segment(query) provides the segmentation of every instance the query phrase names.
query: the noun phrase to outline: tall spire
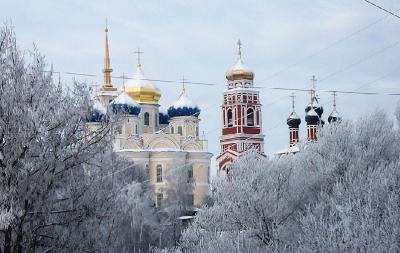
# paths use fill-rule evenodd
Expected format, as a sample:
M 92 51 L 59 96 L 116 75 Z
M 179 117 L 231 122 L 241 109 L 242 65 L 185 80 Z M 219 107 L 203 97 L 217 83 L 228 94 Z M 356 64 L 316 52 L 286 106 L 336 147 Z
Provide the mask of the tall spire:
M 110 67 L 109 47 L 108 42 L 108 23 L 106 18 L 105 31 L 105 40 L 104 57 L 103 76 L 104 81 L 103 82 L 103 86 L 104 88 L 108 88 L 112 87 L 111 80 L 111 72 L 113 71 Z
M 237 43 L 238 47 L 238 58 L 241 59 L 241 48 L 242 44 L 240 38 Z

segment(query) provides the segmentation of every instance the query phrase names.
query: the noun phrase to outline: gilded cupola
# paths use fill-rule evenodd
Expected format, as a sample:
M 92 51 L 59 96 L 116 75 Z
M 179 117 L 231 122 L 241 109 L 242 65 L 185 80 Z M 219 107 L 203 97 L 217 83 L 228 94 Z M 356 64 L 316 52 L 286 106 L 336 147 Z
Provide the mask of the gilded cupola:
M 153 85 L 151 81 L 145 77 L 142 70 L 142 66 L 140 62 L 140 55 L 141 53 L 139 49 L 136 53 L 138 54 L 138 62 L 136 67 L 136 71 L 130 80 L 127 81 L 125 85 L 125 89 L 129 96 L 134 99 L 137 103 L 142 104 L 158 104 L 161 94 L 160 90 L 154 85 Z
M 238 55 L 237 60 L 234 66 L 229 69 L 226 74 L 226 78 L 230 81 L 239 80 L 253 80 L 254 78 L 254 74 L 252 70 L 246 66 L 244 64 L 242 60 L 241 49 L 241 41 L 239 40 L 237 44 L 238 44 Z

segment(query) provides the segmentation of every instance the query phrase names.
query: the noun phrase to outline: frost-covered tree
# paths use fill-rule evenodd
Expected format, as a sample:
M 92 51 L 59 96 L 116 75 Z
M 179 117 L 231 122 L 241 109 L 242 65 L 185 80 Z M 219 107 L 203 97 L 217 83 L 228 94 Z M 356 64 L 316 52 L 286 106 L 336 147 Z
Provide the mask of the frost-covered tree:
M 176 245 L 179 239 L 184 226 L 183 222 L 178 218 L 187 215 L 193 215 L 194 207 L 193 203 L 194 197 L 193 195 L 194 191 L 194 186 L 193 173 L 191 172 L 191 164 L 182 164 L 178 162 L 175 162 L 172 168 L 167 172 L 166 179 L 166 185 L 164 190 L 166 198 L 163 201 L 163 206 L 159 210 L 158 215 L 161 224 L 160 228 L 162 229 L 161 234 L 161 246 L 167 246 Z
M 54 84 L 51 73 L 46 72 L 45 60 L 35 49 L 31 52 L 21 52 L 17 47 L 15 35 L 10 27 L 6 26 L 0 30 L 0 242 L 1 252 L 97 252 L 101 251 L 116 252 L 131 251 L 135 249 L 147 250 L 152 242 L 153 220 L 153 208 L 148 194 L 149 188 L 146 184 L 146 178 L 139 168 L 130 162 L 126 161 L 112 152 L 112 128 L 119 120 L 111 118 L 103 122 L 96 131 L 88 131 L 85 119 L 92 106 L 89 97 L 89 91 L 84 84 L 75 83 L 69 88 Z
M 216 182 L 213 186 L 212 197 L 214 202 L 213 206 L 205 207 L 199 213 L 191 226 L 184 231 L 178 251 L 189 252 L 288 252 L 296 251 L 311 252 L 398 252 L 400 248 L 399 216 L 400 212 L 400 172 L 399 167 L 400 135 L 383 111 L 377 111 L 353 123 L 344 121 L 327 126 L 321 130 L 317 142 L 301 145 L 299 153 L 265 161 L 251 152 L 234 163 L 229 182 L 222 180 Z

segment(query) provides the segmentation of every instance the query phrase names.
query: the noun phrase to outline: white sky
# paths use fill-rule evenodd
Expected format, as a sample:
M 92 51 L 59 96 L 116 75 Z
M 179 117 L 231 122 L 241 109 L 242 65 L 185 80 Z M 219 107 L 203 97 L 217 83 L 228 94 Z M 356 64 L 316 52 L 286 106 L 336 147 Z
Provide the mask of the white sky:
M 195 82 L 218 83 L 214 87 L 191 85 L 187 87 L 188 96 L 201 106 L 201 128 L 209 141 L 209 151 L 216 155 L 219 150 L 219 143 L 222 95 L 226 83 L 225 71 L 234 64 L 237 50 L 236 43 L 239 37 L 243 44 L 243 57 L 245 64 L 255 71 L 255 86 L 301 88 L 310 87 L 310 79 L 313 74 L 324 81 L 317 83 L 317 89 L 355 90 L 364 84 L 361 91 L 400 92 L 399 80 L 400 76 L 399 56 L 400 50 L 400 19 L 391 16 L 383 19 L 387 14 L 369 5 L 362 0 L 336 0 L 236 1 L 186 1 L 182 0 L 166 1 L 104 1 L 53 1 L 49 0 L 23 1 L 3 1 L 0 5 L 0 21 L 11 20 L 16 30 L 18 41 L 23 48 L 30 48 L 34 42 L 57 71 L 81 72 L 99 74 L 99 78 L 77 77 L 78 80 L 101 84 L 101 72 L 103 60 L 104 20 L 108 17 L 111 61 L 114 75 L 133 75 L 137 59 L 133 52 L 139 47 L 144 51 L 142 58 L 143 70 L 148 78 L 156 79 L 177 80 L 175 84 L 155 83 L 162 91 L 161 106 L 168 107 L 179 97 L 182 76 Z M 263 106 L 263 131 L 265 135 L 265 149 L 268 154 L 288 146 L 287 116 L 291 113 L 290 92 L 267 89 L 260 89 Z M 380 96 L 338 95 L 338 110 L 344 118 L 357 117 L 381 107 L 392 115 L 399 97 Z M 296 112 L 302 119 L 300 137 L 305 138 L 304 108 L 309 98 L 308 93 L 296 92 Z M 327 93 L 320 93 L 321 103 L 326 108 L 323 118 L 327 119 L 332 107 L 332 97 Z M 378 4 L 394 11 L 400 9 L 400 0 L 373 0 Z M 62 82 L 71 83 L 72 76 L 62 75 Z M 121 86 L 121 80 L 113 80 L 114 86 Z M 364 85 L 383 76 L 387 76 L 380 81 Z M 356 31 L 360 32 L 346 39 L 342 39 Z M 327 47 L 322 53 L 314 54 Z

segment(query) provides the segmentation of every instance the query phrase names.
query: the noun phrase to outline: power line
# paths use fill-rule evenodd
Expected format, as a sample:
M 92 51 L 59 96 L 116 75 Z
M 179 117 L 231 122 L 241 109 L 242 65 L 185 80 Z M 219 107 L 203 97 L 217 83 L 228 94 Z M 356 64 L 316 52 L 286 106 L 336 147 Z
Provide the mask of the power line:
M 399 19 L 400 19 L 400 16 L 399 16 L 393 12 L 386 9 L 370 1 L 367 0 L 363 0 L 367 3 L 387 13 Z
M 390 16 L 392 14 L 389 14 L 385 16 L 374 21 L 347 35 L 333 42 L 311 54 L 293 63 L 288 65 L 287 67 L 283 68 L 266 78 L 261 81 L 262 82 L 263 82 L 267 81 L 284 72 L 297 66 L 302 63 L 307 61 L 327 50 L 334 47 L 339 44 L 362 32 L 368 29 L 384 20 Z M 396 12 L 400 11 L 400 9 L 399 8 Z

